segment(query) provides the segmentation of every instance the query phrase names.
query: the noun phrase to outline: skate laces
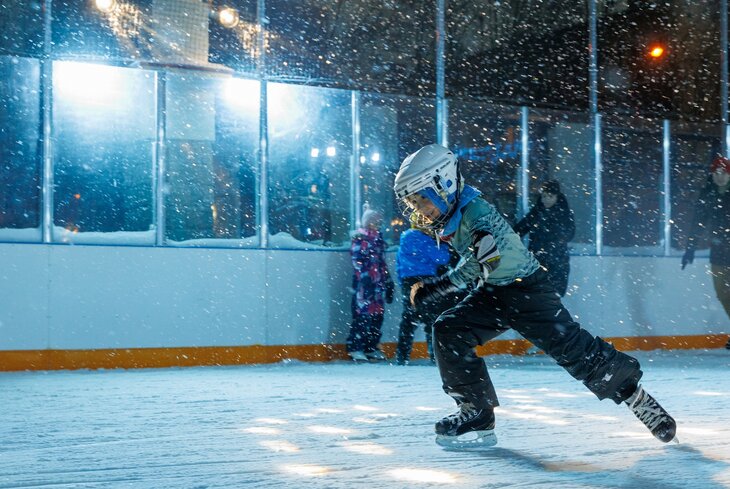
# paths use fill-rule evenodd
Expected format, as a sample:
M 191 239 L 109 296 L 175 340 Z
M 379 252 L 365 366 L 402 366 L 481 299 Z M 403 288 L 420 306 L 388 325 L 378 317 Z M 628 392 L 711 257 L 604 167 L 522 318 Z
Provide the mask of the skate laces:
M 651 395 L 645 392 L 641 386 L 640 390 L 634 402 L 629 406 L 632 411 L 639 419 L 643 423 L 653 432 L 667 418 L 667 414 Z
M 478 413 L 478 410 L 473 404 L 468 402 L 465 402 L 459 405 L 459 411 L 456 412 L 446 417 L 447 422 L 452 425 L 457 424 L 461 424 L 467 421 L 473 417 Z

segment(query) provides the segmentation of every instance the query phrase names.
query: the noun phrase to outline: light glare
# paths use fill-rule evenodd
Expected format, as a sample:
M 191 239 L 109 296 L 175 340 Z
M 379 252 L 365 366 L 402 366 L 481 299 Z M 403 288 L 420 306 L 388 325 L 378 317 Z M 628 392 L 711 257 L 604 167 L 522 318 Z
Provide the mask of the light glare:
M 651 57 L 656 58 L 657 58 L 661 57 L 664 53 L 664 48 L 660 46 L 653 46 L 655 47 L 651 48 L 649 53 Z
M 116 8 L 117 4 L 116 0 L 95 0 L 95 5 L 97 9 L 104 13 L 110 13 Z
M 240 18 L 238 12 L 234 9 L 229 7 L 225 7 L 219 11 L 218 15 L 218 19 L 221 25 L 226 28 L 232 28 L 238 25 Z

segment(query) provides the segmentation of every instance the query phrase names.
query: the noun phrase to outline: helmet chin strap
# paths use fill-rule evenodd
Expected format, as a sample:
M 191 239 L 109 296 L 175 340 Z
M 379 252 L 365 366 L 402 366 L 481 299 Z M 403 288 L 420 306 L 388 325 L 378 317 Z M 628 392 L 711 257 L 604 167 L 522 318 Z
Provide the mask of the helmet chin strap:
M 461 192 L 461 182 L 460 165 L 457 160 L 456 167 L 456 190 L 454 196 L 454 201 L 452 206 L 448 213 L 442 218 L 444 219 L 439 219 L 438 228 L 439 229 L 433 228 L 438 231 L 442 230 L 456 212 Z

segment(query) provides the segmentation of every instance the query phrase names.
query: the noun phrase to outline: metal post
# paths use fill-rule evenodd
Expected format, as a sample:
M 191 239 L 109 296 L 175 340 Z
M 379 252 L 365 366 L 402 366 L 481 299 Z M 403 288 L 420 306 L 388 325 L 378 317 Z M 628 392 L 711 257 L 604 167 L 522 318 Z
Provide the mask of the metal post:
M 446 0 L 437 0 L 436 3 L 436 99 L 436 121 L 437 143 L 446 146 L 448 145 L 447 136 L 447 130 L 448 122 L 446 116 L 445 83 L 445 43 L 446 35 L 445 18 Z
M 43 243 L 49 243 L 53 241 L 54 203 L 54 170 L 52 137 L 53 137 L 52 125 L 53 109 L 53 65 L 51 48 L 52 42 L 52 0 L 44 0 L 44 35 L 43 56 L 40 62 L 41 75 L 40 79 L 41 101 L 41 145 L 42 165 L 41 196 L 42 200 L 41 213 L 41 230 Z
M 721 97 L 721 119 L 724 135 L 722 142 L 722 154 L 727 157 L 730 144 L 730 131 L 728 128 L 728 5 L 727 0 L 721 0 L 720 10 L 721 32 Z
M 437 123 L 437 129 L 439 132 L 439 144 L 445 147 L 449 147 L 449 127 L 448 123 L 449 119 L 449 103 L 448 99 L 444 98 L 440 102 L 440 108 L 438 113 L 439 115 Z
M 360 109 L 361 97 L 359 91 L 352 91 L 351 102 L 352 124 L 352 153 L 350 169 L 350 179 L 351 183 L 350 190 L 350 229 L 354 231 L 360 226 L 361 222 L 362 197 L 361 192 L 360 176 L 361 164 L 360 160 L 361 156 L 361 140 Z
M 601 126 L 602 122 L 600 113 L 594 114 L 594 164 L 595 180 L 596 202 L 596 218 L 595 222 L 596 228 L 596 253 L 598 256 L 602 255 L 603 247 L 603 211 L 602 188 L 602 155 Z
M 518 217 L 524 217 L 529 211 L 529 125 L 529 108 L 524 105 L 521 109 L 521 159 L 520 174 L 518 180 L 520 187 L 520 203 L 518 211 Z
M 598 53 L 597 18 L 596 0 L 588 0 L 589 20 L 589 109 L 594 122 L 594 159 L 596 206 L 596 232 L 595 236 L 596 244 L 596 254 L 601 256 L 603 245 L 603 217 L 602 184 L 601 116 L 598 112 Z
M 268 133 L 267 102 L 268 98 L 267 89 L 267 81 L 262 79 L 260 82 L 260 103 L 259 126 L 259 163 L 258 180 L 257 185 L 259 196 L 257 200 L 257 209 L 256 213 L 258 222 L 259 236 L 259 243 L 261 248 L 268 248 L 268 173 Z
M 670 256 L 671 248 L 671 188 L 670 145 L 671 129 L 669 120 L 664 120 L 663 123 L 663 226 L 664 256 Z
M 269 243 L 268 188 L 268 111 L 267 103 L 268 97 L 266 71 L 266 47 L 265 28 L 267 21 L 265 14 L 265 0 L 257 0 L 257 52 L 256 64 L 257 72 L 260 83 L 259 146 L 259 166 L 257 187 L 259 196 L 257 200 L 257 208 L 256 212 L 259 232 L 259 243 L 261 248 L 267 248 Z
M 166 234 L 166 224 L 165 195 L 164 191 L 167 171 L 166 164 L 166 120 L 167 116 L 166 111 L 166 72 L 162 71 L 157 71 L 155 79 L 156 111 L 156 139 L 154 159 L 154 181 L 153 185 L 154 193 L 154 219 L 156 227 L 155 245 L 162 246 L 165 244 Z
M 596 114 L 598 111 L 598 68 L 597 53 L 598 49 L 597 26 L 596 0 L 588 0 L 589 6 L 589 105 L 591 114 Z

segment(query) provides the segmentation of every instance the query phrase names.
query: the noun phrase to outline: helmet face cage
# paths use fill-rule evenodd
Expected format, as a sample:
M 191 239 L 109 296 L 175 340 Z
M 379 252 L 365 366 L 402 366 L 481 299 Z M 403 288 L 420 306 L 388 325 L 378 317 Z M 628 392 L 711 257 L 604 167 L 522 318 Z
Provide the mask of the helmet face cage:
M 407 157 L 403 162 L 396 176 L 394 189 L 400 210 L 415 226 L 425 229 L 437 230 L 443 227 L 449 220 L 457 203 L 461 184 L 458 166 L 458 161 L 452 152 L 440 145 L 433 144 L 424 147 Z M 434 219 L 423 214 L 412 200 L 417 194 L 419 199 L 427 199 L 440 211 L 440 215 Z
M 440 216 L 433 221 L 422 214 L 408 202 L 408 198 L 416 194 L 424 195 L 422 191 L 417 191 L 398 199 L 398 204 L 400 212 L 407 218 L 409 222 L 417 228 L 435 230 L 442 228 L 446 223 L 450 216 L 450 212 L 441 212 Z M 434 205 L 440 209 L 442 206 L 438 202 L 434 202 Z
M 436 230 L 443 228 L 450 218 L 458 197 L 459 189 L 461 183 L 457 168 L 456 176 L 457 174 L 456 182 L 450 181 L 448 187 L 442 184 L 443 178 L 437 173 L 429 180 L 420 186 L 405 190 L 405 189 L 397 194 L 397 200 L 400 211 L 408 220 L 418 228 Z M 416 195 L 428 199 L 440 212 L 439 217 L 433 220 L 425 216 L 409 202 L 409 198 Z

